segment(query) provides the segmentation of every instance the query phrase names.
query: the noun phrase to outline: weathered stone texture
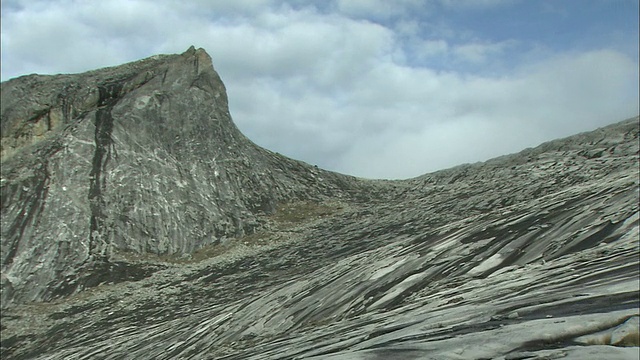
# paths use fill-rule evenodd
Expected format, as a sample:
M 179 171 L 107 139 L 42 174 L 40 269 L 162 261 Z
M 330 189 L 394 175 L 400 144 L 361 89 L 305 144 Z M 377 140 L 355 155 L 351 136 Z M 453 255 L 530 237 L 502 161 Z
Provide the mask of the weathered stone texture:
M 192 48 L 180 55 L 157 56 L 122 66 L 75 75 L 25 76 L 2 84 L 2 259 L 3 283 L 14 291 L 3 291 L 3 305 L 13 300 L 36 301 L 51 299 L 54 294 L 67 293 L 82 285 L 80 267 L 91 273 L 94 265 L 117 258 L 119 253 L 156 254 L 187 256 L 197 249 L 226 239 L 253 233 L 264 226 L 259 216 L 273 212 L 278 203 L 291 200 L 314 199 L 353 193 L 360 186 L 354 178 L 330 173 L 261 149 L 244 137 L 231 122 L 224 85 L 213 68 L 210 57 L 204 50 Z
M 259 148 L 239 133 L 230 119 L 224 87 L 204 50 L 191 49 L 180 55 L 158 56 L 126 65 L 77 75 L 29 76 L 2 83 L 2 318 L 0 353 L 3 359 L 426 359 L 637 359 L 640 261 L 638 186 L 639 118 L 635 118 L 482 163 L 464 165 L 402 181 L 364 180 L 328 172 Z

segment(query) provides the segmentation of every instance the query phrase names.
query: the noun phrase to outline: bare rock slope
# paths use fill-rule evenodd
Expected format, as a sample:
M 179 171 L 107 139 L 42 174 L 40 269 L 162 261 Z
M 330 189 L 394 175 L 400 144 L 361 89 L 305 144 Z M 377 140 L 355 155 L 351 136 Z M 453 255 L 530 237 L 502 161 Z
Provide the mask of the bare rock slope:
M 244 137 L 230 120 L 224 86 L 213 68 L 210 57 L 204 50 L 191 49 L 180 55 L 158 56 L 121 66 L 77 75 L 25 76 L 2 84 L 2 266 L 3 302 L 49 300 L 101 281 L 95 273 L 111 272 L 113 277 L 138 278 L 152 270 L 113 261 L 123 254 L 153 254 L 173 256 L 187 256 L 199 248 L 232 238 L 253 233 L 264 226 L 259 216 L 275 212 L 278 203 L 296 200 L 318 200 L 326 197 L 355 196 L 359 185 L 354 178 L 330 173 L 261 149 Z M 118 270 L 110 271 L 114 264 L 118 264 Z
M 638 118 L 485 162 L 465 165 L 403 181 L 369 181 L 324 171 L 257 147 L 238 132 L 229 116 L 224 88 L 205 51 L 192 49 L 180 55 L 157 56 L 134 63 L 77 75 L 29 76 L 2 83 L 2 357 L 10 359 L 350 359 L 637 359 L 639 301 Z

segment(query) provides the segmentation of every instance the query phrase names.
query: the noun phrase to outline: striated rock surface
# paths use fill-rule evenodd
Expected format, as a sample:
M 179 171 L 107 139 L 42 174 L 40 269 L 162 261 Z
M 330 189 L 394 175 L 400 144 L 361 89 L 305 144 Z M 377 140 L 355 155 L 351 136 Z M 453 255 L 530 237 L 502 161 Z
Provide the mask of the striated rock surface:
M 191 48 L 185 54 L 160 56 L 125 65 L 77 75 L 28 76 L 2 83 L 2 359 L 386 359 L 637 359 L 639 302 L 639 126 L 637 118 L 482 163 L 465 165 L 403 181 L 369 181 L 328 172 L 259 148 L 239 133 L 229 117 L 224 88 L 205 51 Z
M 213 68 L 210 57 L 204 50 L 190 49 L 182 55 L 157 56 L 121 66 L 77 75 L 25 76 L 2 84 L 2 242 L 3 306 L 14 301 L 37 301 L 48 300 L 109 279 L 113 281 L 144 277 L 155 269 L 117 261 L 122 254 L 158 254 L 178 257 L 187 256 L 202 247 L 258 231 L 264 227 L 261 215 L 273 213 L 279 203 L 296 200 L 318 200 L 328 197 L 355 197 L 359 184 L 354 178 L 326 172 L 257 147 L 242 135 L 231 121 L 224 86 Z

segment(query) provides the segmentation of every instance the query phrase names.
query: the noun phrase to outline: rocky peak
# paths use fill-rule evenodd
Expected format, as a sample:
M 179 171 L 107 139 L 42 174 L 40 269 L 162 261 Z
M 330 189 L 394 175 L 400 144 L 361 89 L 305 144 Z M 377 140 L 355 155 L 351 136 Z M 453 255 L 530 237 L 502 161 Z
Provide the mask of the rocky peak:
M 144 108 L 153 108 L 157 103 L 149 102 L 152 98 L 156 101 L 169 91 L 183 86 L 206 92 L 215 102 L 211 105 L 223 113 L 228 113 L 226 94 L 224 86 L 211 64 L 211 57 L 202 49 L 196 50 L 192 47 L 181 55 L 158 55 L 142 60 L 119 66 L 92 71 L 77 75 L 27 75 L 2 83 L 2 102 L 1 107 L 2 125 L 2 154 L 4 158 L 21 147 L 38 141 L 58 130 L 63 125 L 68 125 L 85 113 L 101 108 L 112 108 L 118 101 L 135 97 L 137 110 Z M 227 115 L 227 127 L 234 127 Z
M 258 231 L 265 226 L 264 215 L 274 212 L 278 204 L 294 201 L 316 201 L 328 196 L 355 197 L 362 183 L 351 177 L 331 173 L 259 148 L 240 133 L 231 119 L 224 85 L 213 68 L 210 56 L 203 50 L 192 47 L 182 54 L 155 56 L 127 64 L 74 75 L 28 75 L 2 83 L 2 266 L 5 304 L 14 299 L 37 301 L 72 292 L 84 287 L 82 278 L 93 274 L 92 266 L 114 261 L 122 253 L 187 256 L 202 247 Z

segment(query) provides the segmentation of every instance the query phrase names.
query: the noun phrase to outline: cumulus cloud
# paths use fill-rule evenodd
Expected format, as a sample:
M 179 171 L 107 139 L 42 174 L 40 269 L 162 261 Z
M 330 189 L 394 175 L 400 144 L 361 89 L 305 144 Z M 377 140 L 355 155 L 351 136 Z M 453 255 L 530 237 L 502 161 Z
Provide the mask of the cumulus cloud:
M 3 1 L 2 22 L 2 79 L 15 75 L 33 72 L 77 72 L 134 60 L 142 54 L 151 55 L 164 45 L 164 39 L 170 36 L 174 25 L 190 28 L 189 23 L 167 7 L 157 6 L 152 2 L 118 0 L 93 3 L 69 0 L 54 2 L 36 0 L 5 9 Z
M 515 44 L 515 41 L 503 41 L 496 43 L 467 43 L 456 46 L 453 50 L 454 54 L 462 61 L 474 63 L 483 63 L 491 58 L 501 54 L 511 45 Z
M 96 3 L 70 0 L 46 1 L 2 1 L 2 80 L 24 73 L 77 72 L 139 59 L 153 54 L 182 52 L 192 45 L 207 49 L 228 90 L 232 115 L 239 127 L 250 139 L 272 150 L 329 169 L 364 177 L 406 178 L 465 162 L 479 161 L 532 146 L 546 140 L 586 130 L 635 115 L 638 111 L 638 61 L 621 51 L 607 48 L 537 52 L 533 43 L 527 52 L 515 54 L 528 46 L 516 38 L 495 40 L 467 32 L 456 34 L 456 27 L 429 15 L 436 5 L 472 11 L 473 5 L 443 0 L 390 2 L 384 1 L 338 1 L 328 2 L 267 0 L 238 2 L 117 0 Z M 509 1 L 488 0 L 473 6 L 498 7 L 514 3 Z
M 633 100 L 635 83 L 632 74 L 637 73 L 636 64 L 620 54 L 609 51 L 595 51 L 572 56 L 563 56 L 521 69 L 506 77 L 468 77 L 430 72 L 412 73 L 415 77 L 402 80 L 409 90 L 395 98 L 400 104 L 404 98 L 409 105 L 417 102 L 410 97 L 418 95 L 424 100 L 417 108 L 394 112 L 398 115 L 391 121 L 383 122 L 386 128 L 378 133 L 394 136 L 369 136 L 361 140 L 368 145 L 350 148 L 339 167 L 357 167 L 355 171 L 374 177 L 383 177 L 390 172 L 402 177 L 414 176 L 456 164 L 479 161 L 536 145 L 546 140 L 588 130 L 637 113 L 638 109 Z M 368 109 L 373 118 L 385 109 Z M 357 113 L 367 113 L 367 109 L 360 108 Z
M 338 11 L 346 15 L 358 17 L 370 18 L 383 20 L 406 14 L 407 12 L 425 8 L 425 2 L 418 0 L 398 0 L 394 1 L 376 0 L 336 0 L 335 3 Z

